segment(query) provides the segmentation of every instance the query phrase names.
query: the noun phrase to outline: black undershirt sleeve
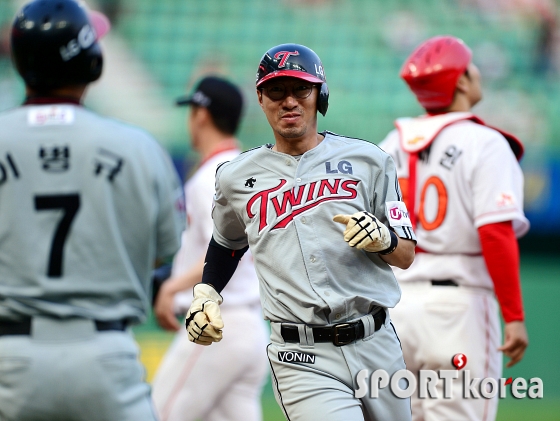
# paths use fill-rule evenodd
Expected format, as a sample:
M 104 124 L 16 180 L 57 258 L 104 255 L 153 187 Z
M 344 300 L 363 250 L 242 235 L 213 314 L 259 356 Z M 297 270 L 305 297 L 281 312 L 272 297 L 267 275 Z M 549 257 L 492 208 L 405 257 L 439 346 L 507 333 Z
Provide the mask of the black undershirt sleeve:
M 233 275 L 237 267 L 240 260 L 248 249 L 248 246 L 238 250 L 233 250 L 222 246 L 215 241 L 212 236 L 206 255 L 202 279 L 202 283 L 210 284 L 219 293 L 223 290 Z

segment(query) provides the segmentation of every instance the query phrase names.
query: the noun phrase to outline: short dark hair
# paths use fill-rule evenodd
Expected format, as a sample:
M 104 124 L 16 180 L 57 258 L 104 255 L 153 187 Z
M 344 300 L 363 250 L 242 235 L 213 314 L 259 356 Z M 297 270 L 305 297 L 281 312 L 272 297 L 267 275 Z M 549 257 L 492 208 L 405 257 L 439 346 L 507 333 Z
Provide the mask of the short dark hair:
M 240 121 L 240 116 L 234 120 L 230 116 L 224 115 L 215 115 L 210 111 L 210 115 L 214 124 L 217 129 L 225 134 L 234 135 L 238 129 Z

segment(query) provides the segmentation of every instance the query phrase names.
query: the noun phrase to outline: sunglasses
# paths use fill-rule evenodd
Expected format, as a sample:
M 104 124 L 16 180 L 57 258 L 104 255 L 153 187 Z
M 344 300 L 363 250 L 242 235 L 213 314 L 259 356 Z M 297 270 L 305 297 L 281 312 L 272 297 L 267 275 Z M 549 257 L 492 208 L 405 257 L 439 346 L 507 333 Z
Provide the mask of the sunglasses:
M 289 88 L 284 85 L 280 83 L 270 83 L 265 87 L 261 88 L 271 100 L 279 100 L 284 99 L 289 91 L 296 98 L 301 99 L 305 99 L 309 97 L 315 85 L 306 83 L 296 84 Z

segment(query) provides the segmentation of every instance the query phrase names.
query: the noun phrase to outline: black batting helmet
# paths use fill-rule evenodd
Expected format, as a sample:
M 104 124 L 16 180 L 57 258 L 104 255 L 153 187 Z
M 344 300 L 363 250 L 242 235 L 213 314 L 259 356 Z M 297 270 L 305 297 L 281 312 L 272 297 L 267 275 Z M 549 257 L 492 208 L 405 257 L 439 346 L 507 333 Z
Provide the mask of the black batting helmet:
M 268 50 L 261 59 L 257 73 L 256 84 L 257 88 L 266 81 L 276 77 L 293 77 L 316 83 L 321 85 L 317 107 L 318 111 L 324 116 L 328 108 L 328 101 L 329 93 L 324 70 L 321 60 L 315 52 L 309 48 L 305 46 L 297 44 L 283 44 L 274 47 Z
M 37 90 L 46 90 L 76 84 L 86 84 L 99 78 L 102 71 L 103 61 L 101 49 L 97 41 L 108 31 L 110 26 L 107 18 L 97 12 L 89 12 L 80 4 L 73 0 L 35 0 L 23 7 L 17 14 L 12 26 L 11 39 L 12 60 L 27 86 Z

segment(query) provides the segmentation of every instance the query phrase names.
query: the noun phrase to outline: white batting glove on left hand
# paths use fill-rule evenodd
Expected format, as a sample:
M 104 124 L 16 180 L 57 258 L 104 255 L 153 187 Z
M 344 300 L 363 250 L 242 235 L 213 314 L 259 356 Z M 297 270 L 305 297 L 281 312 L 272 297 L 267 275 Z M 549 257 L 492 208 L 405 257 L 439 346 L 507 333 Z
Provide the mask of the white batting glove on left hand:
M 344 239 L 350 246 L 358 249 L 362 249 L 368 252 L 379 252 L 388 249 L 391 244 L 391 237 L 389 229 L 372 214 L 365 211 L 361 211 L 350 215 L 344 215 L 340 214 L 333 217 L 333 221 L 346 225 L 346 229 L 344 232 Z
M 222 338 L 222 329 L 224 325 L 219 307 L 223 300 L 221 296 L 211 285 L 199 283 L 193 289 L 194 298 L 192 303 L 186 316 L 185 324 L 188 332 L 188 337 L 191 342 L 203 345 L 210 345 L 214 342 L 219 342 Z

